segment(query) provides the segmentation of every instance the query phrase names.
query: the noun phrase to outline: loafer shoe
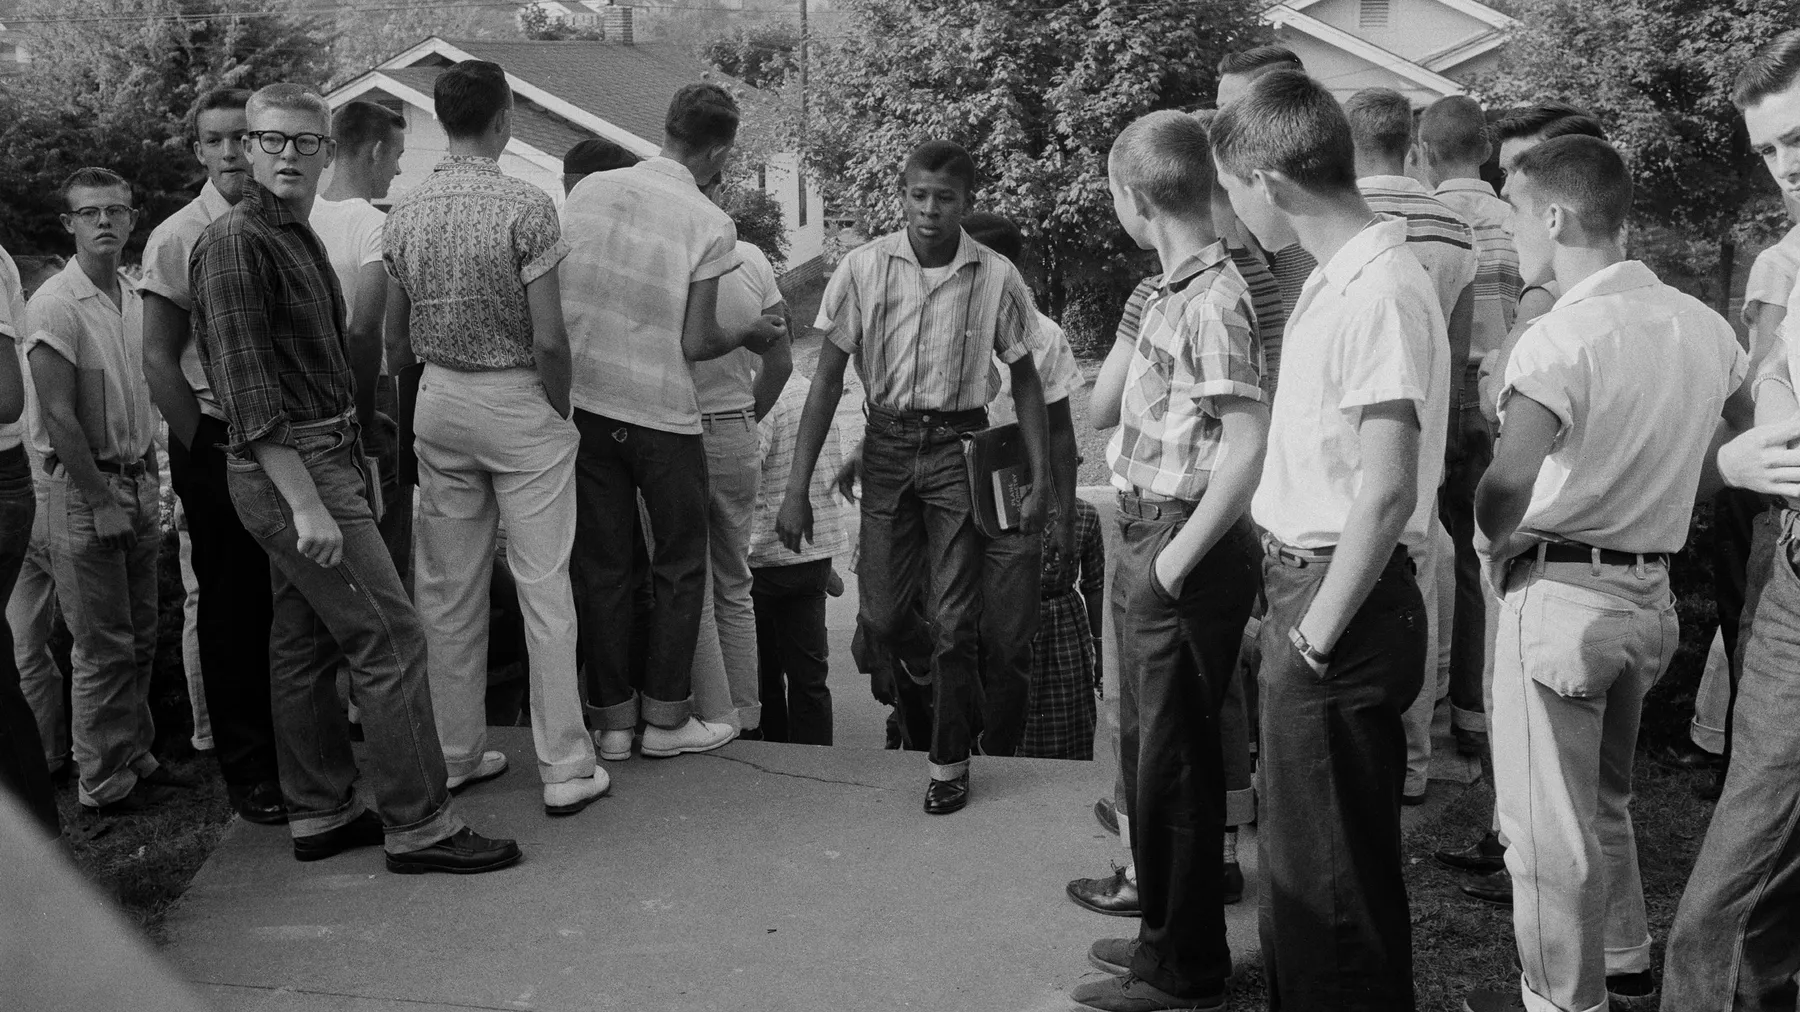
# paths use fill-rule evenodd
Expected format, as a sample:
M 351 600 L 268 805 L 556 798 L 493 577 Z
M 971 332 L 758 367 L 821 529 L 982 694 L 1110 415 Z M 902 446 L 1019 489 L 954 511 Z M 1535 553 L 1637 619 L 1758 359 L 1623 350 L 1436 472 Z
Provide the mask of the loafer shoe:
M 192 780 L 175 774 L 165 765 L 160 765 L 149 774 L 138 777 L 143 782 L 155 786 L 182 790 L 196 788 L 196 783 Z
M 126 795 L 113 802 L 97 806 L 83 804 L 81 808 L 84 815 L 99 817 L 117 817 L 142 813 L 171 800 L 176 796 L 173 790 L 151 784 L 146 780 L 140 780 Z
M 969 776 L 966 772 L 952 780 L 930 779 L 924 802 L 924 811 L 928 814 L 939 815 L 953 813 L 960 810 L 966 806 L 970 790 L 969 783 Z
M 1610 975 L 1605 978 L 1611 1007 L 1619 1010 L 1648 1009 L 1655 1008 L 1660 1002 L 1659 988 L 1652 971 L 1647 970 L 1635 973 Z
M 1142 908 L 1137 884 L 1129 879 L 1124 868 L 1115 867 L 1113 874 L 1103 878 L 1076 879 L 1068 884 L 1067 893 L 1078 905 L 1095 912 L 1112 916 L 1135 917 L 1141 916 Z
M 1427 802 L 1429 795 L 1429 786 L 1421 788 L 1417 793 L 1402 793 L 1401 802 L 1403 806 L 1412 807 L 1422 806 Z
M 1724 772 L 1721 770 L 1693 789 L 1694 796 L 1702 801 L 1715 802 L 1721 798 L 1724 781 Z
M 1464 1012 L 1526 1012 L 1518 986 L 1508 989 L 1484 989 L 1471 992 L 1465 996 L 1463 1007 Z
M 1654 756 L 1659 764 L 1672 769 L 1689 771 L 1702 770 L 1715 770 L 1723 766 L 1723 757 L 1705 750 L 1694 744 L 1689 740 L 1684 739 L 1675 745 L 1663 749 Z
M 1090 964 L 1103 971 L 1118 976 L 1122 976 L 1130 972 L 1130 965 L 1138 945 L 1137 938 L 1102 938 L 1091 945 L 1088 954 Z
M 718 748 L 730 742 L 736 736 L 736 729 L 730 724 L 704 721 L 696 717 L 690 717 L 687 722 L 675 729 L 665 729 L 651 725 L 645 729 L 640 750 L 644 756 L 662 758 L 672 757 L 687 753 L 700 753 Z
M 1485 731 L 1453 727 L 1452 732 L 1458 754 L 1470 758 L 1480 758 L 1487 753 L 1488 735 Z
M 265 825 L 279 825 L 288 822 L 288 812 L 278 783 L 274 781 L 264 781 L 244 790 L 233 790 L 228 792 L 234 809 L 241 819 L 253 823 Z
M 632 730 L 597 730 L 593 736 L 600 758 L 607 761 L 627 761 L 631 755 L 634 736 Z
M 1070 997 L 1081 1006 L 1108 1012 L 1161 1012 L 1165 1010 L 1193 1010 L 1201 1012 L 1224 1008 L 1223 993 L 1202 998 L 1184 998 L 1167 993 L 1128 973 L 1082 984 L 1070 992 Z
M 1468 896 L 1494 905 L 1511 907 L 1512 903 L 1512 882 L 1509 873 L 1503 870 L 1458 886 Z
M 384 830 L 380 817 L 373 811 L 365 810 L 350 822 L 322 833 L 295 837 L 292 842 L 294 856 L 298 861 L 307 862 L 326 859 L 350 849 L 381 845 L 384 840 Z
M 605 770 L 597 768 L 592 776 L 563 782 L 544 785 L 543 796 L 546 813 L 553 816 L 564 816 L 578 813 L 595 800 L 606 794 L 610 787 L 610 776 Z
M 522 855 L 515 841 L 508 839 L 491 839 L 480 836 L 466 826 L 454 834 L 426 848 L 401 854 L 386 854 L 386 866 L 392 872 L 406 874 L 437 872 L 456 874 L 476 874 L 502 869 L 518 862 Z
M 1490 831 L 1475 842 L 1463 848 L 1437 850 L 1433 856 L 1438 863 L 1454 870 L 1483 875 L 1489 875 L 1505 870 L 1505 847 L 1500 844 L 1495 834 Z
M 1223 903 L 1228 905 L 1237 903 L 1242 900 L 1245 889 L 1245 879 L 1240 863 L 1235 861 L 1225 863 L 1223 868 L 1222 899 Z
M 1114 800 L 1110 798 L 1101 798 L 1095 802 L 1094 809 L 1095 816 L 1102 828 L 1113 835 L 1119 835 L 1120 831 L 1116 808 Z
M 504 753 L 490 750 L 484 753 L 476 769 L 467 774 L 448 776 L 447 787 L 453 793 L 478 783 L 493 779 L 504 773 L 508 766 L 508 760 Z

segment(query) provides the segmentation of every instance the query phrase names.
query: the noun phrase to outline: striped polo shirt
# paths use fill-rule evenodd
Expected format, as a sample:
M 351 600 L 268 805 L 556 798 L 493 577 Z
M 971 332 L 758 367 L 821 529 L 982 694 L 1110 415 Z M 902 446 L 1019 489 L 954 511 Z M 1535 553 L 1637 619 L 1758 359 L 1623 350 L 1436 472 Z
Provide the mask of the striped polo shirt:
M 817 323 L 827 339 L 857 361 L 870 406 L 899 411 L 965 411 L 984 407 L 988 399 L 988 373 L 992 354 L 1009 365 L 1028 353 L 1030 329 L 1036 326 L 1036 312 L 1027 287 L 1012 263 L 963 234 L 955 257 L 945 270 L 921 267 L 905 230 L 872 241 L 847 255 L 828 283 Z
M 1523 287 L 1519 257 L 1510 228 L 1511 205 L 1496 195 L 1489 184 L 1479 179 L 1464 178 L 1447 180 L 1439 185 L 1434 195 L 1473 228 L 1478 262 L 1475 292 L 1475 315 L 1471 346 L 1471 369 L 1476 367 L 1480 357 L 1498 349 L 1512 328 Z
M 1262 383 L 1263 361 L 1257 338 L 1252 293 L 1223 242 L 1217 242 L 1181 261 L 1159 278 L 1145 303 L 1123 392 L 1119 427 L 1110 440 L 1107 452 L 1115 486 L 1125 491 L 1138 490 L 1179 499 L 1196 500 L 1222 447 L 1224 431 L 1219 415 L 1219 399 L 1231 397 L 1267 402 Z
M 1378 175 L 1359 179 L 1359 187 L 1370 208 L 1377 213 L 1406 219 L 1408 247 L 1430 278 L 1438 297 L 1444 319 L 1447 324 L 1463 291 L 1475 283 L 1479 268 L 1473 229 L 1445 203 L 1434 196 L 1417 180 L 1406 176 Z

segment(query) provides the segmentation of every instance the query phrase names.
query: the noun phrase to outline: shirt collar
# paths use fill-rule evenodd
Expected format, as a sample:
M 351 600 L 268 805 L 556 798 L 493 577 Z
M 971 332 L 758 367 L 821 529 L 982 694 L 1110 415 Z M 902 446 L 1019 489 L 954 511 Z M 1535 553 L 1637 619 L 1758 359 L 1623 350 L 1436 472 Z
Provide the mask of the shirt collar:
M 1340 290 L 1345 290 L 1364 268 L 1379 256 L 1392 249 L 1404 246 L 1407 235 L 1407 222 L 1404 218 L 1380 216 L 1379 220 L 1365 227 L 1340 249 L 1328 263 L 1321 265 L 1318 273 Z
M 643 169 L 656 172 L 682 181 L 698 189 L 698 185 L 693 174 L 686 166 L 679 162 L 662 155 L 657 155 L 637 163 Z
M 272 226 L 281 227 L 301 222 L 283 201 L 277 198 L 262 185 L 254 180 L 248 180 L 239 203 L 249 213 L 259 215 Z
M 1158 289 L 1165 292 L 1207 270 L 1211 269 L 1230 257 L 1223 240 L 1218 240 L 1203 249 L 1191 253 L 1179 261 L 1162 275 L 1157 284 Z
M 487 157 L 468 155 L 447 155 L 435 165 L 433 171 L 463 171 L 498 175 L 501 174 L 497 161 Z
M 979 262 L 978 245 L 969 236 L 966 231 L 960 231 L 957 252 L 948 266 L 950 275 L 955 275 L 964 265 Z M 889 251 L 890 255 L 906 260 L 921 270 L 925 269 L 919 262 L 911 243 L 909 229 L 903 229 L 893 235 L 895 240 Z
M 1428 194 L 1428 189 L 1419 181 L 1409 176 L 1399 175 L 1374 175 L 1359 178 L 1358 182 L 1359 188 L 1366 189 L 1374 188 Z
M 105 301 L 110 308 L 112 304 L 93 282 L 76 257 L 71 257 L 61 273 L 67 275 L 71 293 L 77 300 L 98 299 Z M 135 285 L 121 269 L 119 276 L 122 292 L 128 293 L 135 290 Z
M 1439 184 L 1435 193 L 1460 192 L 1475 192 L 1494 199 L 1500 199 L 1490 184 L 1478 178 L 1457 178 L 1446 180 Z
M 1649 287 L 1660 286 L 1660 279 L 1640 261 L 1628 260 L 1608 266 L 1590 276 L 1564 293 L 1555 303 L 1553 309 L 1561 309 L 1589 298 L 1618 294 Z
M 199 203 L 208 216 L 209 220 L 218 218 L 229 212 L 232 206 L 210 178 L 204 184 L 198 196 Z

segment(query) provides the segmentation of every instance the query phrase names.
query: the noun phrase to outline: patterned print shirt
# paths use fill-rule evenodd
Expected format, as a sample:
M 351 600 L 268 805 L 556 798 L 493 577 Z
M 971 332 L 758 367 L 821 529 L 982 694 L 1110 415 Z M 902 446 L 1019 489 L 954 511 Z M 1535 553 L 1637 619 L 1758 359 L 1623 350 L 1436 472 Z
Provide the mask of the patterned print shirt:
M 253 440 L 292 445 L 290 425 L 328 420 L 350 411 L 354 383 L 347 361 L 344 300 L 326 251 L 307 223 L 255 181 L 249 181 L 242 199 L 227 213 L 210 223 L 194 246 L 189 277 L 193 304 L 192 327 L 206 374 L 224 409 L 233 453 L 242 456 Z
M 497 162 L 487 158 L 450 156 L 439 162 L 428 179 L 396 202 L 385 225 L 383 255 L 390 273 L 411 300 L 410 336 L 415 355 L 423 361 L 462 371 L 488 371 L 534 366 L 533 330 L 524 288 L 558 266 L 567 253 L 552 198 L 538 187 L 501 173 Z
M 1117 488 L 1188 500 L 1197 499 L 1221 447 L 1224 429 L 1219 417 L 1219 398 L 1236 397 L 1262 402 L 1269 400 L 1262 386 L 1263 365 L 1250 290 L 1221 241 L 1175 265 L 1160 280 L 1145 306 L 1123 394 L 1120 426 L 1109 443 L 1108 456 Z

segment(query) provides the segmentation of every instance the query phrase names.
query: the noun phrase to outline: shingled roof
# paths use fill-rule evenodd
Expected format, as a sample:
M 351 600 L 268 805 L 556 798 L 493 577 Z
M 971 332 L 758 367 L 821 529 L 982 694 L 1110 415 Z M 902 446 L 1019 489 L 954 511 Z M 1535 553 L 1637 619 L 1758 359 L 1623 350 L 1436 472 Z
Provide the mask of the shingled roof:
M 521 100 L 515 108 L 512 133 L 519 140 L 553 156 L 559 157 L 575 144 L 594 135 L 546 111 L 527 100 Z M 432 96 L 436 79 L 443 71 L 443 66 L 415 66 L 381 72 L 397 83 L 409 87 L 427 97 Z

